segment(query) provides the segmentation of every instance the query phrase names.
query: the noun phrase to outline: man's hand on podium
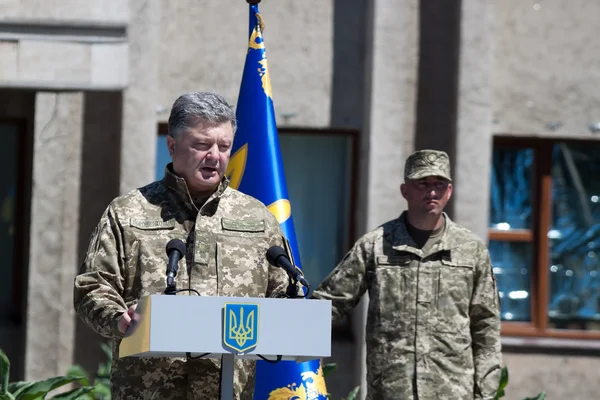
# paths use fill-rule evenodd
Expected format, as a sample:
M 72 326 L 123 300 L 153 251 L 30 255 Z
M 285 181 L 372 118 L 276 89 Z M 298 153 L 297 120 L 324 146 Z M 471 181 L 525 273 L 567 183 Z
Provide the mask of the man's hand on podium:
M 118 323 L 118 328 L 120 332 L 124 334 L 127 330 L 133 323 L 133 321 L 137 319 L 136 316 L 135 311 L 137 307 L 137 304 L 134 304 L 125 312 L 120 316 Z M 137 315 L 139 319 L 139 314 L 137 314 Z

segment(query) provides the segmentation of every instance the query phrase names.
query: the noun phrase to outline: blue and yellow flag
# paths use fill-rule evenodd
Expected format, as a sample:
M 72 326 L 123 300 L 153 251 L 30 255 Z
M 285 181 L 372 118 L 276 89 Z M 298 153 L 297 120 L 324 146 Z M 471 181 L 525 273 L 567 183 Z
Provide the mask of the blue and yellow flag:
M 262 35 L 263 26 L 257 5 L 250 5 L 250 37 L 236 111 L 238 127 L 227 172 L 230 179 L 230 186 L 256 198 L 263 202 L 276 217 L 289 243 L 295 265 L 301 268 L 300 259 L 292 217 L 291 205 L 289 201 L 274 112 L 271 86 L 264 43 Z M 257 361 L 255 400 L 291 399 L 302 400 L 325 400 L 327 392 L 319 359 L 303 363 L 297 363 L 293 361 L 283 361 L 273 364 L 263 361 Z

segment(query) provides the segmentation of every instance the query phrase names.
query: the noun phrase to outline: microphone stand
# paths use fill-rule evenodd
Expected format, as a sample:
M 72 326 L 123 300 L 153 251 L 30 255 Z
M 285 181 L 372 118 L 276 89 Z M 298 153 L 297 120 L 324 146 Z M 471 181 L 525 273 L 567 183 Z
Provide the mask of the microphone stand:
M 175 282 L 174 282 L 171 284 L 167 283 L 167 286 L 164 292 L 165 295 L 175 295 L 177 290 Z
M 167 280 L 166 289 L 165 288 L 164 294 L 169 295 L 175 295 L 177 291 L 176 282 L 175 283 L 175 278 L 171 276 L 167 276 Z
M 298 283 L 297 279 L 293 279 L 290 277 L 288 277 L 288 285 L 286 289 L 286 296 L 289 298 L 297 298 L 297 283 Z

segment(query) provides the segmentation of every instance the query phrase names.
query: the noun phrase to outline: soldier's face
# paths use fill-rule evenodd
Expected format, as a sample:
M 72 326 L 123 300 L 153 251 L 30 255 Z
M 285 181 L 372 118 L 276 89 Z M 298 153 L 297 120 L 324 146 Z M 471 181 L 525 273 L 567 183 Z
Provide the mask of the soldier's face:
M 403 196 L 407 201 L 409 209 L 423 215 L 429 214 L 440 215 L 444 209 L 452 193 L 452 184 L 443 178 L 432 176 L 416 180 L 409 180 L 401 186 L 401 191 Z
M 233 127 L 229 121 L 220 125 L 213 126 L 199 125 L 183 133 L 177 139 L 167 135 L 167 143 L 173 163 L 173 168 L 176 174 L 185 179 L 190 191 L 196 193 L 214 190 L 218 186 L 226 171 L 234 138 Z

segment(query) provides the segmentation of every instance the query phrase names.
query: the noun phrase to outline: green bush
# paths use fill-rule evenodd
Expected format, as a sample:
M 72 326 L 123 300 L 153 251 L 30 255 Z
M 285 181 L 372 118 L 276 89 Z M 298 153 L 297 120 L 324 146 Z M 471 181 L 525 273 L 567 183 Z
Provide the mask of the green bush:
M 112 351 L 109 345 L 102 343 L 101 344 L 102 349 L 106 356 L 107 361 L 99 364 L 95 378 L 93 383 L 86 370 L 78 365 L 73 366 L 67 371 L 67 375 L 82 376 L 81 384 L 87 387 L 93 387 L 93 391 L 84 394 L 81 398 L 83 400 L 111 400 L 110 383 L 110 373 L 112 361 Z
M 0 379 L 1 383 L 0 392 L 0 400 L 29 400 L 46 399 L 49 393 L 60 387 L 73 383 L 79 383 L 84 386 L 59 394 L 49 398 L 53 400 L 73 400 L 85 398 L 90 393 L 94 391 L 94 387 L 85 385 L 85 376 L 75 374 L 53 377 L 45 380 L 28 382 L 24 381 L 20 382 L 9 383 L 10 361 L 2 349 L 0 349 Z
M 110 348 L 107 344 L 102 343 L 101 346 L 107 358 L 106 362 L 99 364 L 95 378 L 92 380 L 85 369 L 78 365 L 72 366 L 64 376 L 59 376 L 36 382 L 19 382 L 9 383 L 10 362 L 4 352 L 0 348 L 0 376 L 1 380 L 0 395 L 0 400 L 36 400 L 40 399 L 45 400 L 52 391 L 63 386 L 70 384 L 76 384 L 79 386 L 69 391 L 55 395 L 48 400 L 111 400 L 110 385 L 110 373 L 112 358 L 112 352 Z

